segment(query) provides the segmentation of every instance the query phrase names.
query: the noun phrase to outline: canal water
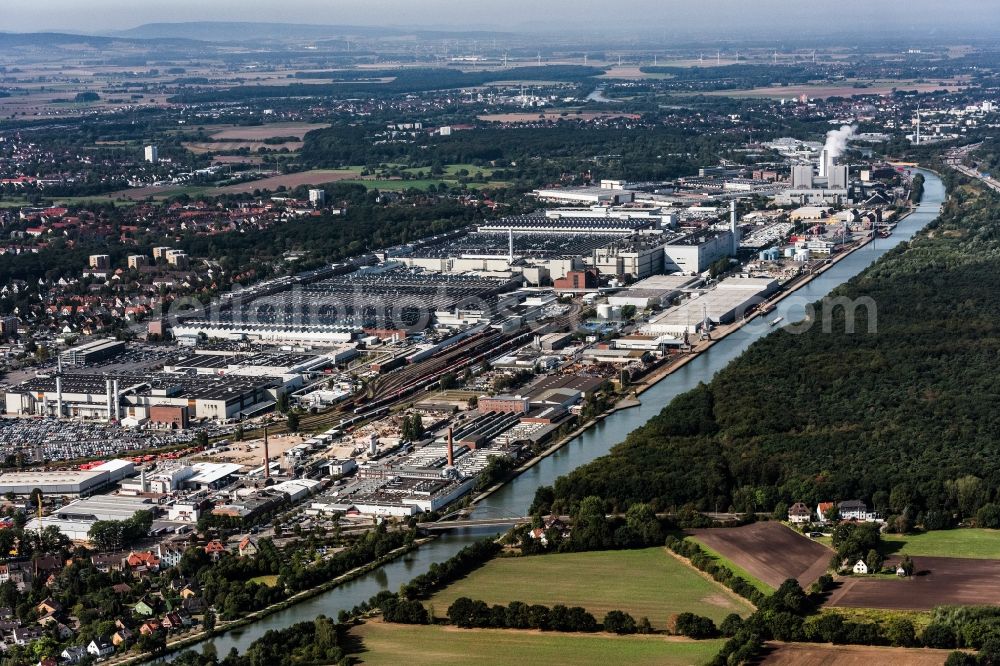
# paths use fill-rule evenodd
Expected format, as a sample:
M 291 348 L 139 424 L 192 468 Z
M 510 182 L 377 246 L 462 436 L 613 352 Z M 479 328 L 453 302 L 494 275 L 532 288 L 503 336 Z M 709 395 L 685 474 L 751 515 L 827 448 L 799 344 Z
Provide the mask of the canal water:
M 782 301 L 774 312 L 758 319 L 731 334 L 642 394 L 640 406 L 616 412 L 547 457 L 492 495 L 474 511 L 472 518 L 499 518 L 525 515 L 538 487 L 552 484 L 556 478 L 607 453 L 609 449 L 654 416 L 676 396 L 708 381 L 756 340 L 777 329 L 767 323 L 782 316 L 782 324 L 802 320 L 806 304 L 820 300 L 833 289 L 859 273 L 894 246 L 908 239 L 937 217 L 945 198 L 945 187 L 934 173 L 922 171 L 926 179 L 923 200 L 917 211 L 901 222 L 889 239 L 877 239 L 840 261 L 814 280 Z M 321 614 L 335 618 L 341 609 L 350 609 L 384 589 L 396 590 L 404 583 L 426 571 L 432 563 L 446 560 L 465 546 L 496 531 L 490 528 L 470 529 L 448 533 L 373 572 L 249 625 L 197 644 L 191 648 L 202 652 L 210 643 L 221 658 L 234 646 L 241 652 L 270 629 L 281 629 L 295 623 L 310 620 Z

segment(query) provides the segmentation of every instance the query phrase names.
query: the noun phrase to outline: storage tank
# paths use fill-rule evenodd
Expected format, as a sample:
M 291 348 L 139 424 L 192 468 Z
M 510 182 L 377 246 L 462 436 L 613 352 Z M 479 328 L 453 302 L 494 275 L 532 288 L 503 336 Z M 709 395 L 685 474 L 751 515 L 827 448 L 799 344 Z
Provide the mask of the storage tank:
M 793 257 L 795 252 L 794 248 L 790 247 L 784 249 L 784 257 L 787 258 L 791 258 Z
M 804 262 L 809 260 L 810 256 L 809 250 L 805 249 L 795 251 L 794 260 L 800 262 Z
M 611 309 L 611 319 L 617 320 L 622 318 L 622 306 L 614 305 Z
M 610 319 L 612 315 L 612 305 L 605 303 L 597 305 L 597 313 L 599 318 L 606 319 Z

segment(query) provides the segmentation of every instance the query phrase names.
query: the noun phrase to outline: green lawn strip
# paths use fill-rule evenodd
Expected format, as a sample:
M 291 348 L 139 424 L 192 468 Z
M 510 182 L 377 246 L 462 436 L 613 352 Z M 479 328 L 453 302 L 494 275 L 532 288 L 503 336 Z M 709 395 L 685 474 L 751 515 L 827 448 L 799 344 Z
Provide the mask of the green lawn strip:
M 711 548 L 702 542 L 693 537 L 686 537 L 695 541 L 707 554 L 715 559 L 720 564 L 730 569 L 736 575 L 742 578 L 764 594 L 769 596 L 776 590 L 751 574 L 746 570 Z
M 1000 530 L 973 528 L 955 528 L 957 529 L 929 531 L 917 534 L 883 534 L 883 541 L 887 552 L 897 554 L 908 554 L 912 556 L 927 556 L 984 559 L 1000 559 Z

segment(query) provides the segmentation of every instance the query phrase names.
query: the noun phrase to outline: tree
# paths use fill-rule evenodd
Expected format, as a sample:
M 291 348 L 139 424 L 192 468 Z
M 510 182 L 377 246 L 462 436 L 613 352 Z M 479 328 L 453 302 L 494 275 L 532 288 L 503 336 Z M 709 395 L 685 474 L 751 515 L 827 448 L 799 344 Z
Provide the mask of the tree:
M 898 617 L 891 617 L 885 625 L 885 635 L 887 640 L 895 647 L 908 647 L 916 644 L 916 635 L 913 623 L 909 619 Z
M 865 561 L 868 567 L 869 573 L 874 574 L 880 572 L 884 562 L 884 558 L 878 550 L 874 549 L 870 549 L 865 559 Z
M 637 624 L 633 617 L 629 614 L 619 610 L 611 610 L 605 616 L 603 622 L 604 631 L 619 634 L 632 634 L 637 632 L 638 628 Z
M 662 529 L 654 511 L 650 505 L 643 503 L 637 503 L 630 506 L 625 517 L 627 527 L 639 541 L 639 545 L 661 545 L 663 541 Z
M 287 415 L 287 426 L 289 431 L 296 432 L 298 431 L 300 423 L 300 419 L 299 415 L 295 412 L 289 412 Z
M 903 571 L 904 575 L 908 577 L 913 575 L 915 569 L 915 565 L 913 561 L 909 555 L 903 555 L 899 566 Z
M 214 630 L 216 623 L 216 617 L 214 612 L 211 608 L 205 611 L 203 619 L 202 624 L 204 631 L 208 632 L 212 632 Z

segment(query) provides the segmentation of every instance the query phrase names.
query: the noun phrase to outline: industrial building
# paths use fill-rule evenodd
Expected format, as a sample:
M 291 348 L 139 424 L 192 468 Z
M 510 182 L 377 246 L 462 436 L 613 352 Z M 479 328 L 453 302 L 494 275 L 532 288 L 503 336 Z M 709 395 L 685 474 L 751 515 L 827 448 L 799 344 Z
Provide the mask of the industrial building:
M 181 406 L 187 408 L 193 418 L 223 420 L 253 414 L 274 403 L 283 384 L 281 379 L 272 377 L 211 376 L 162 373 L 149 374 L 120 373 L 112 378 L 96 374 L 76 374 L 52 377 L 35 377 L 8 389 L 5 396 L 5 408 L 7 414 L 29 414 L 118 421 L 129 419 L 139 423 L 148 419 L 153 406 Z
M 733 277 L 722 281 L 714 289 L 706 291 L 685 301 L 678 306 L 671 308 L 641 327 L 640 332 L 645 335 L 657 336 L 668 335 L 678 338 L 697 331 L 701 331 L 706 320 L 712 325 L 729 323 L 746 314 L 766 297 L 778 289 L 778 284 L 775 280 L 764 278 Z
M 124 351 L 127 343 L 110 338 L 92 341 L 69 349 L 60 354 L 60 362 L 65 367 L 81 367 L 107 360 L 116 356 Z
M 134 473 L 134 465 L 130 461 L 120 460 L 112 460 L 87 470 L 71 470 L 8 472 L 0 474 L 0 494 L 12 493 L 16 495 L 27 496 L 37 489 L 44 495 L 65 496 L 86 496 L 120 481 Z
M 733 255 L 733 240 L 734 236 L 732 231 L 720 231 L 694 234 L 672 241 L 663 246 L 665 265 L 665 272 L 672 273 L 677 272 L 691 274 L 701 273 L 707 270 L 715 261 Z
M 77 542 L 86 542 L 90 528 L 97 522 L 110 520 L 121 521 L 131 518 L 139 511 L 149 511 L 159 513 L 158 507 L 147 498 L 139 498 L 120 495 L 103 495 L 75 501 L 56 511 L 53 515 L 30 520 L 26 525 L 26 529 L 35 530 L 53 526 L 70 539 Z
M 700 278 L 679 274 L 670 275 L 655 275 L 635 283 L 628 288 L 608 296 L 608 304 L 615 307 L 633 306 L 640 310 L 652 307 L 665 307 L 674 299 L 681 295 L 683 290 L 693 287 L 700 282 Z

